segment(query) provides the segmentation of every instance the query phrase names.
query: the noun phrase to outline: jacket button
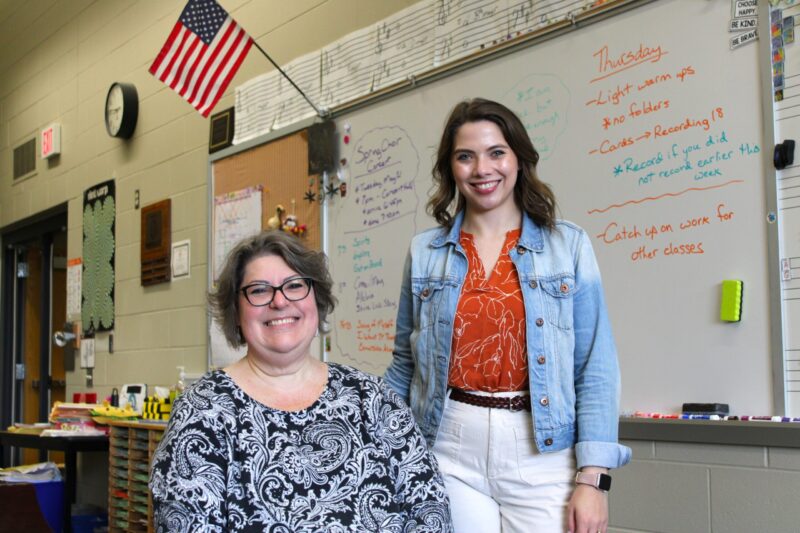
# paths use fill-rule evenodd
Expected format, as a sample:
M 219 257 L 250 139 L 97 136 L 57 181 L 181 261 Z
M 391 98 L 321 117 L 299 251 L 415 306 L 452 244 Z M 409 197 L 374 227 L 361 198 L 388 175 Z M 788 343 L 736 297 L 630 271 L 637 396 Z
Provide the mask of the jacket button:
M 530 287 L 534 289 L 536 289 L 538 286 L 538 284 L 536 280 L 531 280 L 529 284 Z
M 545 356 L 543 355 L 539 355 L 537 358 L 537 363 L 540 364 L 544 364 L 546 360 Z
M 542 318 L 537 318 L 535 324 L 540 327 L 543 326 L 544 322 Z
M 430 289 L 426 287 L 426 288 L 423 289 L 421 294 L 423 297 L 427 297 L 430 293 Z
M 569 288 L 567 284 L 561 284 L 560 289 L 561 292 L 563 293 L 567 293 L 569 290 Z
M 518 246 L 517 248 L 517 252 L 520 254 L 524 254 L 526 253 L 526 249 L 522 246 Z
M 547 397 L 542 397 L 540 400 L 540 404 L 543 406 L 547 406 L 549 405 L 549 401 Z
M 544 444 L 547 446 L 551 446 L 553 444 L 553 440 L 552 438 L 548 438 L 544 440 Z

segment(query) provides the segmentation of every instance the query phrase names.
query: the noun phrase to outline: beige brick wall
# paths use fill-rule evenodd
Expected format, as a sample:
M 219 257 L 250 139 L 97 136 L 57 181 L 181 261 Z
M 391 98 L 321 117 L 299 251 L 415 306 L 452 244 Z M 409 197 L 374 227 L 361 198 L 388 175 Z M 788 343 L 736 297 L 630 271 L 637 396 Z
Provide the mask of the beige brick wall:
M 630 464 L 613 472 L 613 487 L 609 494 L 610 510 L 609 533 L 657 532 L 666 533 L 738 533 L 799 531 L 796 509 L 800 490 L 800 450 L 779 447 L 638 441 L 623 442 L 633 449 L 634 458 Z
M 116 181 L 117 223 L 114 354 L 108 354 L 108 334 L 98 334 L 94 385 L 101 398 L 121 383 L 144 382 L 150 385 L 168 385 L 175 380 L 177 364 L 191 374 L 206 371 L 207 355 L 205 296 L 207 275 L 207 214 L 208 122 L 179 97 L 146 71 L 182 10 L 185 0 L 28 0 L 0 15 L 0 229 L 57 205 L 68 204 L 68 258 L 82 257 L 82 194 L 87 187 L 112 178 Z M 283 64 L 414 3 L 414 0 L 219 0 L 277 62 Z M 172 240 L 191 239 L 191 278 L 143 289 L 139 279 L 140 212 L 134 208 L 134 193 L 138 189 L 142 206 L 167 198 L 172 200 Z M 62 154 L 55 163 L 37 159 L 36 175 L 12 186 L 12 150 L 52 121 L 62 124 Z M 107 90 L 115 80 L 136 84 L 141 109 L 134 137 L 127 142 L 107 136 L 103 123 L 103 107 Z M 233 106 L 233 87 L 272 69 L 269 62 L 254 48 L 216 109 Z M 67 374 L 67 395 L 85 388 L 82 370 Z

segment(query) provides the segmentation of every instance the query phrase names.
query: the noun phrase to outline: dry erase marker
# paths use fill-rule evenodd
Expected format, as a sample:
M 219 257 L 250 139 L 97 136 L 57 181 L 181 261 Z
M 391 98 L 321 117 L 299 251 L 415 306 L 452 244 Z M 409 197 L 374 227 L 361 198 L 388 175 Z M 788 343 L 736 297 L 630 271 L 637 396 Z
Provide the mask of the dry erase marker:
M 720 415 L 696 414 L 685 414 L 681 415 L 681 419 L 688 420 L 720 420 Z
M 799 422 L 800 418 L 785 417 L 779 416 L 745 416 L 741 417 L 742 420 L 757 421 L 787 422 Z

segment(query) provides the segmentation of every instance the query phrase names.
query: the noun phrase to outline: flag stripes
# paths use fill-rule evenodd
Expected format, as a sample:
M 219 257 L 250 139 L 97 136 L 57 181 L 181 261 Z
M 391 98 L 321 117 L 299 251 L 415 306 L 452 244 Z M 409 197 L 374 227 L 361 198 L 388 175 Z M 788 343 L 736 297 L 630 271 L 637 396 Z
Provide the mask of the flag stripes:
M 252 46 L 252 40 L 247 34 L 231 17 L 227 16 L 212 40 L 207 44 L 181 20 L 175 24 L 164 45 L 149 69 L 150 73 L 174 90 L 200 112 L 206 118 L 222 95 Z

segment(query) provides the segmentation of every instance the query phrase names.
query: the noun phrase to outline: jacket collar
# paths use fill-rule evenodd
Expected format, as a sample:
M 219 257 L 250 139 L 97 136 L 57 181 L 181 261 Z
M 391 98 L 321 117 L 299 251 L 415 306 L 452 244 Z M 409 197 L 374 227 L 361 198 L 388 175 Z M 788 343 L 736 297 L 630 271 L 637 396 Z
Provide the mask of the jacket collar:
M 522 246 L 530 251 L 540 252 L 544 250 L 544 237 L 542 228 L 535 223 L 527 214 L 523 213 L 522 232 L 517 246 Z
M 535 224 L 527 214 L 523 213 L 522 231 L 517 245 L 532 251 L 540 252 L 544 250 L 544 240 L 542 228 Z M 464 217 L 464 211 L 460 211 L 456 216 L 452 226 L 449 231 L 443 231 L 431 242 L 431 246 L 438 248 L 447 244 L 454 245 L 458 245 L 460 238 L 460 232 Z

